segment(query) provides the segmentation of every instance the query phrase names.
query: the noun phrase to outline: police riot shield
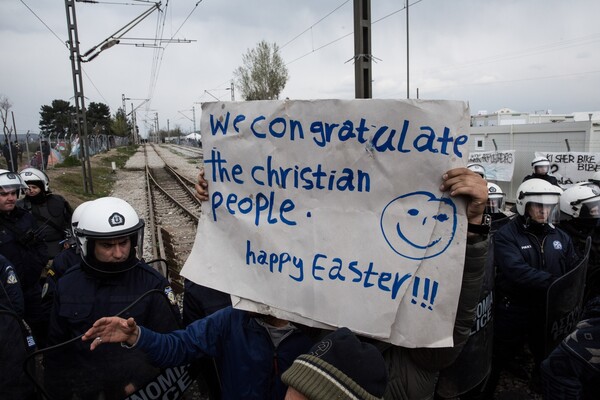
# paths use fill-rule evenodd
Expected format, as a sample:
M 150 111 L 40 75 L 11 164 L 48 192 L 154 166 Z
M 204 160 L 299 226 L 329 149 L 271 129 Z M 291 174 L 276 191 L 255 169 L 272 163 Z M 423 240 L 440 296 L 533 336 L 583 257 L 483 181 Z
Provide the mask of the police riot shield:
M 23 368 L 24 362 L 28 355 L 35 351 L 35 343 L 28 327 L 22 319 L 17 316 L 14 312 L 0 309 L 0 399 L 27 399 L 35 396 L 35 391 Z M 36 364 L 32 364 L 30 374 L 36 374 L 35 368 Z
M 553 282 L 547 290 L 546 305 L 545 332 L 545 339 L 544 346 L 545 356 L 551 353 L 554 349 L 567 335 L 573 331 L 578 322 L 582 310 L 582 306 L 590 247 L 591 247 L 591 237 L 587 238 L 585 254 L 577 266 L 567 273 Z
M 436 389 L 436 397 L 447 399 L 457 398 L 477 387 L 487 378 L 491 370 L 493 343 L 493 314 L 495 267 L 494 262 L 493 235 L 490 239 L 482 286 L 470 335 L 461 352 L 451 365 L 440 372 Z
M 187 365 L 164 369 L 154 366 L 146 354 L 135 348 L 129 349 L 118 343 L 105 343 L 97 347 L 94 351 L 90 351 L 90 341 L 82 342 L 81 335 L 66 342 L 37 351 L 27 358 L 26 364 L 41 363 L 43 373 L 28 376 L 34 381 L 45 400 L 114 400 L 155 399 L 159 398 L 178 399 L 182 397 L 195 378 L 195 374 Z M 160 290 L 150 290 L 117 315 L 124 317 L 131 315 L 147 315 L 142 325 L 154 331 L 164 333 L 178 329 L 180 325 L 179 317 L 174 311 L 166 294 Z

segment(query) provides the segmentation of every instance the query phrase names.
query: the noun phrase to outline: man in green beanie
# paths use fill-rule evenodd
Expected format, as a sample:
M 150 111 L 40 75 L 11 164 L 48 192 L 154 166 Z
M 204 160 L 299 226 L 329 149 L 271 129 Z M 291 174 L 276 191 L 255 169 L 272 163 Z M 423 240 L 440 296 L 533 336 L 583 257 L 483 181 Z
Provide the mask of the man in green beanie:
M 347 328 L 341 328 L 326 336 L 311 348 L 309 353 L 298 356 L 290 368 L 283 373 L 282 380 L 288 387 L 285 400 L 315 400 L 344 399 L 371 400 L 382 399 L 387 385 L 387 370 L 383 357 L 377 348 L 371 344 L 362 342 Z

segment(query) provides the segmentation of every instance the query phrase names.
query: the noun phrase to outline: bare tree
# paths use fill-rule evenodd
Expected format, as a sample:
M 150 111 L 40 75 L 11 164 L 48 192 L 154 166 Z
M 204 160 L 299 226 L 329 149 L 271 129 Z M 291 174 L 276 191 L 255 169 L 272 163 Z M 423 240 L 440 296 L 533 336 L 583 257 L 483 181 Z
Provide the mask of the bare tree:
M 289 77 L 287 69 L 279 53 L 279 48 L 276 43 L 270 44 L 263 40 L 253 49 L 249 49 L 242 57 L 243 65 L 237 68 L 234 72 L 236 79 L 237 85 L 245 100 L 269 100 L 278 99 L 281 92 L 285 86 Z
M 3 130 L 6 141 L 10 137 L 12 130 L 8 125 L 8 114 L 11 108 L 12 108 L 12 104 L 9 99 L 4 95 L 0 95 L 0 117 L 2 121 L 3 126 Z

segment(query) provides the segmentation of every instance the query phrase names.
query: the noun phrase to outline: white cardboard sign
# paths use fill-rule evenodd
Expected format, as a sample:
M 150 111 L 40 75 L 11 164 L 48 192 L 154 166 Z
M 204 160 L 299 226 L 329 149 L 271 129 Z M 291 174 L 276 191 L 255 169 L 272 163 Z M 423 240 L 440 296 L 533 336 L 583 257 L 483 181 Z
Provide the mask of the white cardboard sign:
M 600 170 L 600 153 L 592 152 L 535 152 L 535 157 L 546 157 L 550 162 L 550 169 L 549 173 L 557 178 L 558 182 L 561 187 L 566 188 L 577 182 L 586 181 L 592 177 L 594 173 Z
M 314 325 L 346 326 L 356 332 L 408 347 L 435 347 L 452 345 L 452 332 L 460 289 L 466 241 L 465 203 L 439 191 L 443 172 L 464 165 L 468 154 L 469 111 L 465 103 L 453 101 L 369 100 L 343 100 L 226 102 L 205 103 L 202 108 L 202 130 L 205 176 L 209 183 L 210 200 L 204 203 L 194 247 L 181 274 L 199 284 L 217 289 L 260 305 L 262 311 L 273 309 L 298 322 L 314 321 Z
M 504 151 L 474 152 L 469 154 L 468 162 L 482 165 L 485 169 L 486 175 L 486 180 L 491 181 L 501 181 L 508 182 L 512 181 L 514 170 L 515 154 L 515 150 L 506 150 Z

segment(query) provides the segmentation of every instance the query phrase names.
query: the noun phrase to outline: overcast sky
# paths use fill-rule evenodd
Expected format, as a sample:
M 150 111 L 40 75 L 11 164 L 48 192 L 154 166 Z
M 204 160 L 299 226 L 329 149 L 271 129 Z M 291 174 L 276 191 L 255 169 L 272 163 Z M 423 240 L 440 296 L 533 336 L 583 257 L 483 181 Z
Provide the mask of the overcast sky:
M 83 64 L 85 100 L 109 104 L 113 115 L 122 104 L 122 94 L 131 99 L 152 99 L 138 110 L 138 124 L 143 133 L 150 129 L 150 120 L 157 112 L 161 129 L 179 127 L 186 133 L 193 129 L 193 107 L 196 111 L 196 127 L 200 127 L 200 102 L 230 99 L 229 83 L 245 52 L 262 40 L 279 44 L 290 78 L 280 97 L 293 99 L 354 98 L 353 39 L 353 0 L 168 0 L 161 5 L 162 15 L 155 11 L 124 36 L 122 43 L 103 52 L 91 62 Z M 504 107 L 525 112 L 548 110 L 557 113 L 600 111 L 600 1 L 596 0 L 419 0 L 409 0 L 410 97 L 425 99 L 447 99 L 469 101 L 472 115 L 483 110 L 493 112 Z M 56 99 L 73 100 L 73 83 L 68 50 L 64 44 L 68 39 L 64 2 L 59 0 L 0 0 L 0 93 L 11 101 L 18 133 L 39 132 L 39 110 Z M 405 0 L 372 0 L 372 50 L 377 62 L 373 64 L 373 98 L 407 98 L 407 42 Z M 101 0 L 94 4 L 76 2 L 76 13 L 82 54 L 102 42 L 149 8 L 147 3 L 134 0 Z M 192 42 L 163 44 L 161 49 L 132 45 L 151 42 L 160 29 L 162 38 L 186 39 Z M 142 100 L 126 100 L 128 110 L 140 104 Z

